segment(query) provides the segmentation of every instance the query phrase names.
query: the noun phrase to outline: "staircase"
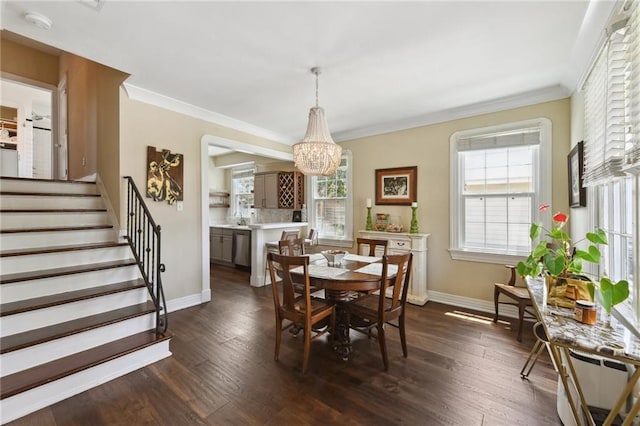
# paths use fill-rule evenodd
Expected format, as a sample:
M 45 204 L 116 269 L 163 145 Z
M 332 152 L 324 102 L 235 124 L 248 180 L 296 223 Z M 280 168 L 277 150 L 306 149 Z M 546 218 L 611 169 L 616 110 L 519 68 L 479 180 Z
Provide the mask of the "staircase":
M 157 296 L 151 296 L 135 255 L 126 241 L 118 241 L 118 231 L 111 226 L 105 204 L 94 183 L 52 181 L 2 177 L 0 181 L 0 420 L 3 424 L 171 355 L 169 348 L 170 336 L 158 326 L 160 310 Z

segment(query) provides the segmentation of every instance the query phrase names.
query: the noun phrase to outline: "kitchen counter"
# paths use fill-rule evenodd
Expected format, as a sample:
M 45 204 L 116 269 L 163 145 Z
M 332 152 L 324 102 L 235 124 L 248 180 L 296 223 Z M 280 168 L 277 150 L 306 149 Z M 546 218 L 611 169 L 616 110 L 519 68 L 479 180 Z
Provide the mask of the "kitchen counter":
M 252 231 L 251 248 L 251 274 L 250 285 L 256 287 L 260 287 L 265 285 L 266 264 L 265 263 L 265 243 L 271 241 L 278 241 L 283 230 L 288 229 L 299 229 L 301 237 L 306 237 L 308 222 L 280 222 L 278 223 L 258 223 L 249 225 Z

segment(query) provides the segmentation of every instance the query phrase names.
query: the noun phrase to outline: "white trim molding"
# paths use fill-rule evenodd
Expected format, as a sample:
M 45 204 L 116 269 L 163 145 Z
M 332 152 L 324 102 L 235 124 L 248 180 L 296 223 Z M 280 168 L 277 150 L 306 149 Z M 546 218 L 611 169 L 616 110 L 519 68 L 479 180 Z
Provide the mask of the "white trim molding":
M 123 83 L 126 93 L 130 99 L 152 105 L 212 123 L 270 140 L 289 145 L 293 145 L 297 140 L 258 126 L 198 107 L 194 105 L 127 83 Z

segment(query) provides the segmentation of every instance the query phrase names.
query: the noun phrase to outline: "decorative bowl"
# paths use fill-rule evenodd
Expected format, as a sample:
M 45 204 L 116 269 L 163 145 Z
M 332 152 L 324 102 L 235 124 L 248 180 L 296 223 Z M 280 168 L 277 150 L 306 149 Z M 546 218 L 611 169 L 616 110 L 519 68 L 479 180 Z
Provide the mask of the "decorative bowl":
M 329 265 L 340 265 L 344 256 L 349 253 L 343 250 L 324 250 L 320 253 L 326 258 Z

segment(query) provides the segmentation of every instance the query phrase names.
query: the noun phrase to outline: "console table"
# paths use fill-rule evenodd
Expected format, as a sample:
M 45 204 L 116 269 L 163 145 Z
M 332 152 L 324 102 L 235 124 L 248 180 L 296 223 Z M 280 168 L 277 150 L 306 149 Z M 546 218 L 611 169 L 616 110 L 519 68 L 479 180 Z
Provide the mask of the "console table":
M 544 327 L 548 340 L 547 344 L 565 390 L 576 424 L 595 425 L 594 420 L 587 407 L 582 388 L 569 352 L 570 350 L 593 354 L 628 364 L 633 371 L 626 385 L 618 397 L 617 401 L 602 425 L 611 425 L 617 413 L 625 419 L 623 425 L 631 424 L 640 410 L 640 398 L 634 401 L 629 410 L 621 410 L 627 401 L 640 377 L 640 339 L 619 323 L 608 324 L 599 318 L 595 325 L 586 325 L 573 319 L 573 310 L 548 305 L 546 298 L 546 286 L 542 278 L 535 279 L 527 277 L 526 281 L 537 317 Z M 574 399 L 572 389 L 576 389 L 578 402 Z
M 417 305 L 423 305 L 428 301 L 427 282 L 427 246 L 429 234 L 394 233 L 390 232 L 370 231 L 359 231 L 360 238 L 388 240 L 388 254 L 403 254 L 409 252 L 413 253 L 413 260 L 410 285 L 407 298 L 407 302 Z

